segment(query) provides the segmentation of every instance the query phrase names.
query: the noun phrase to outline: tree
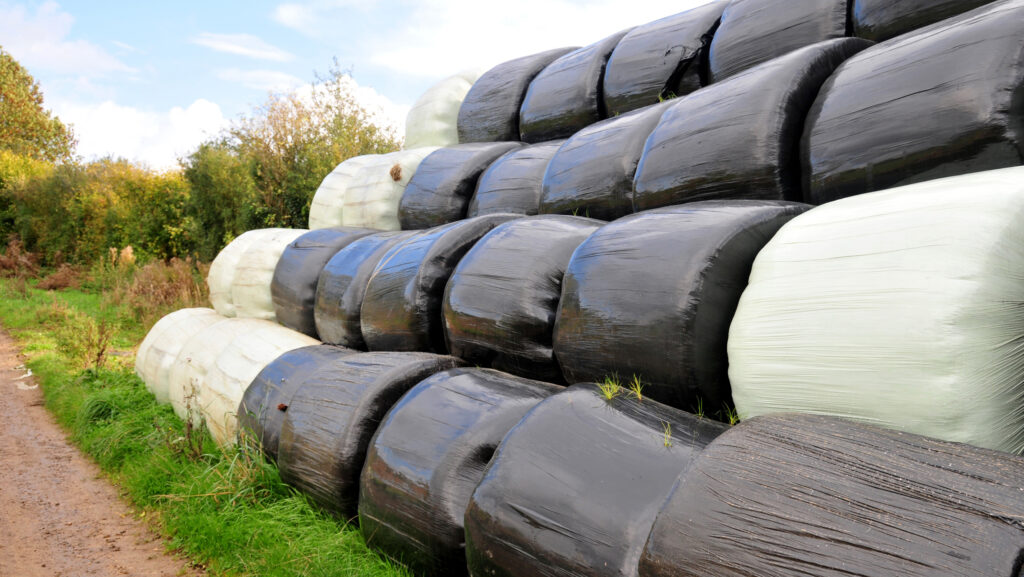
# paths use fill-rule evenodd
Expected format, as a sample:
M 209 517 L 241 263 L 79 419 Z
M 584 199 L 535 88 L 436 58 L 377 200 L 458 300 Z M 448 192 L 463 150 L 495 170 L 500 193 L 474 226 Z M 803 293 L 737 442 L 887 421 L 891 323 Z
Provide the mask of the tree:
M 7 150 L 39 160 L 54 161 L 70 159 L 76 142 L 72 130 L 43 107 L 43 95 L 33 77 L 7 52 L 0 47 L 0 149 Z

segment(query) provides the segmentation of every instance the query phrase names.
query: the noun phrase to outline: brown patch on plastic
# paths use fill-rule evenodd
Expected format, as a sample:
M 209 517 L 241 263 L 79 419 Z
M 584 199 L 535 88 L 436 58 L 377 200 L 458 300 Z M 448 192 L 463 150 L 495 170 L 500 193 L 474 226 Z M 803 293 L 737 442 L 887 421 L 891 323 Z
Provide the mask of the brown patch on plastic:
M 397 182 L 402 179 L 402 169 L 400 165 L 396 163 L 390 170 L 390 175 L 393 180 Z

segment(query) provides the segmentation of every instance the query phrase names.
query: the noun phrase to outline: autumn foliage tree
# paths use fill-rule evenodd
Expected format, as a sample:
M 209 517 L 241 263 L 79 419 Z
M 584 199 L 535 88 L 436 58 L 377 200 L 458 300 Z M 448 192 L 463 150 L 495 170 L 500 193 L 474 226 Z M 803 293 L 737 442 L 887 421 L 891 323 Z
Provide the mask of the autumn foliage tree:
M 75 145 L 75 140 L 71 129 L 44 108 L 43 95 L 34 79 L 11 55 L 0 47 L 0 149 L 5 150 L 37 160 L 57 161 L 70 159 Z

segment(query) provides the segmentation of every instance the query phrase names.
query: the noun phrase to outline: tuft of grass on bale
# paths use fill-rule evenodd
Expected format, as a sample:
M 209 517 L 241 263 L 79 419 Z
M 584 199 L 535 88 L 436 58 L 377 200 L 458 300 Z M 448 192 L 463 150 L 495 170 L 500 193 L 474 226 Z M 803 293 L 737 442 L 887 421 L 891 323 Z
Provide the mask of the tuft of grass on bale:
M 210 575 L 287 577 L 349 575 L 371 577 L 407 577 L 410 573 L 367 548 L 359 528 L 338 522 L 282 481 L 275 466 L 265 461 L 258 449 L 217 448 L 208 435 L 178 418 L 168 404 L 159 404 L 134 372 L 132 355 L 111 355 L 105 363 L 82 369 L 81 357 L 60 341 L 76 322 L 108 326 L 110 353 L 123 346 L 130 350 L 145 334 L 126 304 L 111 306 L 110 297 L 72 289 L 51 293 L 29 286 L 23 299 L 6 298 L 15 279 L 0 280 L 0 324 L 14 335 L 29 356 L 28 364 L 41 383 L 46 405 L 69 434 L 72 441 L 98 464 L 134 507 L 136 516 L 147 522 L 167 539 L 168 548 L 188 557 L 194 565 L 205 568 Z

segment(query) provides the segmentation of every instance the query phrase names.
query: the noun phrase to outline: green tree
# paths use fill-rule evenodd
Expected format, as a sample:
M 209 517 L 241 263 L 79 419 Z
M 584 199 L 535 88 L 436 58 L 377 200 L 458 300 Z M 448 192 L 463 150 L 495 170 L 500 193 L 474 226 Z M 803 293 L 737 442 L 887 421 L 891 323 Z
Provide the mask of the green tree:
M 248 165 L 233 144 L 223 139 L 202 144 L 198 149 L 182 161 L 184 176 L 190 188 L 189 197 L 185 207 L 187 217 L 186 226 L 195 240 L 195 248 L 199 259 L 209 262 L 232 239 L 253 227 L 252 223 L 256 220 L 253 214 L 258 203 L 255 185 Z
M 33 77 L 7 52 L 0 46 L 0 149 L 7 150 L 39 160 L 54 161 L 70 159 L 75 145 L 75 140 L 72 130 L 44 108 L 42 93 Z

